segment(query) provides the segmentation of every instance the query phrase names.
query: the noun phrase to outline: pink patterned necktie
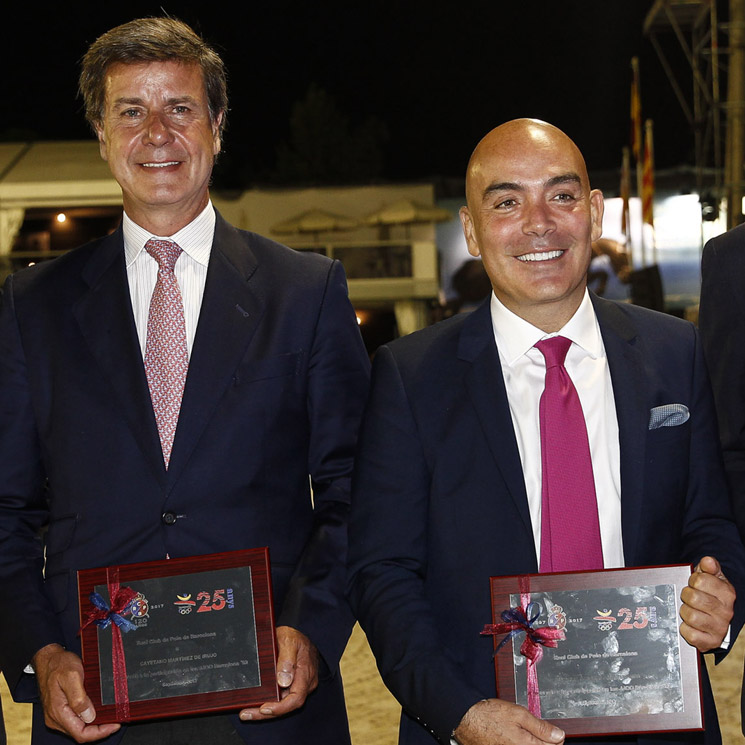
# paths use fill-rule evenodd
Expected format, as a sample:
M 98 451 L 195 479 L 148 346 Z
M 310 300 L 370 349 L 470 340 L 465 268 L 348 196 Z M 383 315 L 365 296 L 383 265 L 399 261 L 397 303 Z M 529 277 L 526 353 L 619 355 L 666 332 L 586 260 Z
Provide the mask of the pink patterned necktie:
M 564 337 L 558 336 L 540 341 L 536 345 L 546 360 L 545 388 L 540 400 L 540 422 L 542 466 L 541 547 L 540 572 L 572 571 L 603 568 L 602 547 L 599 526 L 597 503 L 586 425 L 578 395 L 563 363 L 572 341 Z
M 162 448 L 165 465 L 168 469 L 177 424 L 188 366 L 188 353 L 182 297 L 173 267 L 183 250 L 173 241 L 150 239 L 144 247 L 158 262 L 158 274 L 149 309 L 145 358 L 145 370 Z

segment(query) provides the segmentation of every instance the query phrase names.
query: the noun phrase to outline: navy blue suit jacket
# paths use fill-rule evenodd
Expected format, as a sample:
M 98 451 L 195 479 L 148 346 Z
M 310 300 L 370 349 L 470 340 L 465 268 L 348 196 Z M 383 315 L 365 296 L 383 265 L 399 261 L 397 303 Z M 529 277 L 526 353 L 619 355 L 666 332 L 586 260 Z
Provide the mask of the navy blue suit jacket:
M 745 541 L 745 343 L 745 294 L 742 289 L 745 276 L 745 224 L 712 239 L 705 245 L 702 261 L 702 282 L 699 323 L 716 403 L 725 467 L 730 486 L 734 513 L 742 536 Z
M 702 282 L 699 319 L 701 334 L 715 398 L 726 473 L 729 485 L 733 511 L 741 536 L 745 542 L 745 343 L 745 295 L 742 290 L 745 277 L 745 225 L 741 225 L 707 242 L 702 256 Z M 741 701 L 742 722 L 745 729 L 745 687 Z
M 400 738 L 405 745 L 444 743 L 472 704 L 496 695 L 491 639 L 478 633 L 491 619 L 489 576 L 538 572 L 523 475 L 487 301 L 469 316 L 458 316 L 381 348 L 375 357 L 370 397 L 361 432 L 350 523 L 350 598 L 378 660 L 383 679 L 404 706 Z M 633 306 L 593 298 L 612 377 L 620 436 L 623 545 L 627 566 L 696 562 L 707 553 L 719 558 L 729 579 L 742 590 L 745 577 L 745 552 L 732 522 L 718 447 L 713 405 L 696 330 L 691 324 Z M 691 418 L 684 425 L 648 430 L 651 407 L 678 402 L 689 407 Z M 705 693 L 708 742 L 718 742 L 716 716 L 707 683 Z M 664 742 L 704 742 L 703 736 L 680 734 Z M 743 602 L 738 602 L 732 627 L 735 635 L 743 622 Z
M 301 254 L 259 236 L 234 229 L 218 216 L 200 315 L 169 470 L 164 467 L 129 296 L 121 231 L 10 277 L 5 288 L 0 329 L 0 666 L 20 701 L 36 697 L 35 679 L 21 671 L 39 648 L 54 641 L 79 651 L 76 569 L 269 546 L 278 623 L 303 631 L 317 646 L 330 672 L 301 711 L 276 722 L 235 725 L 247 743 L 329 742 L 349 742 L 338 664 L 354 620 L 343 596 L 350 481 L 357 431 L 368 383 L 369 363 L 348 298 L 342 265 L 314 254 Z M 36 719 L 34 743 L 62 741 Z M 45 581 L 38 531 L 47 523 Z M 172 525 L 160 519 L 166 511 L 178 516 Z

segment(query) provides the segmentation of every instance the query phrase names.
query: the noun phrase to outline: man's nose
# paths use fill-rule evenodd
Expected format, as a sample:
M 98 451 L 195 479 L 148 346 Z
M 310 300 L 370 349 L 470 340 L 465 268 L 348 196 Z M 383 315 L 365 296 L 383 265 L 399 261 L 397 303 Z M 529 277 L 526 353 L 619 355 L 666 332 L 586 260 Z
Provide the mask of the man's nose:
M 170 123 L 166 117 L 158 113 L 151 113 L 147 118 L 144 131 L 145 143 L 152 144 L 158 146 L 165 144 L 171 140 L 173 135 L 171 130 Z
M 530 234 L 541 236 L 548 234 L 555 229 L 555 224 L 549 206 L 542 202 L 530 202 L 526 205 L 523 224 L 523 233 Z

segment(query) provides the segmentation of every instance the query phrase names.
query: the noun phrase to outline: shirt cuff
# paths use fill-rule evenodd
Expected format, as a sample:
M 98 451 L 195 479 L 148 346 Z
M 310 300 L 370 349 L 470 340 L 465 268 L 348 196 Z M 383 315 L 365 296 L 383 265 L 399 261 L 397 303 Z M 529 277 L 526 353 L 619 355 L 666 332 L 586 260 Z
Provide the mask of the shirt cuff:
M 720 645 L 719 649 L 725 650 L 729 650 L 731 643 L 731 625 L 727 628 L 727 632 L 723 640 Z

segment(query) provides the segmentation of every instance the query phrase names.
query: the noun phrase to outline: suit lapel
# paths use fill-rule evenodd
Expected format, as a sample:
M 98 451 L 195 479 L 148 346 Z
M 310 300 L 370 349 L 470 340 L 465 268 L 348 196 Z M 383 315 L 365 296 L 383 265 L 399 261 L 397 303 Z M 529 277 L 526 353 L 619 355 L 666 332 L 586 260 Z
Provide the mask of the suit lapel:
M 132 430 L 145 458 L 149 461 L 157 478 L 163 482 L 165 475 L 157 430 L 144 371 L 141 352 L 133 316 L 125 264 L 121 226 L 114 234 L 103 239 L 93 252 L 81 276 L 88 287 L 72 309 L 84 339 L 118 398 L 123 416 Z
M 191 454 L 227 387 L 233 383 L 236 369 L 243 357 L 263 312 L 264 303 L 260 291 L 249 281 L 257 267 L 257 262 L 245 239 L 217 214 L 215 236 L 211 252 L 201 310 L 190 362 L 168 474 L 169 482 L 176 478 Z
M 532 536 L 532 529 L 522 468 L 497 349 L 494 338 L 489 301 L 487 300 L 465 320 L 459 342 L 458 357 L 471 365 L 465 377 L 466 388 L 471 399 L 496 467 L 502 477 L 522 519 L 527 532 Z
M 647 377 L 644 373 L 644 362 L 636 328 L 617 305 L 590 294 L 599 323 L 609 365 L 619 429 L 622 521 L 622 532 L 626 565 L 635 565 L 636 549 L 643 504 L 645 451 L 649 412 L 647 389 Z

